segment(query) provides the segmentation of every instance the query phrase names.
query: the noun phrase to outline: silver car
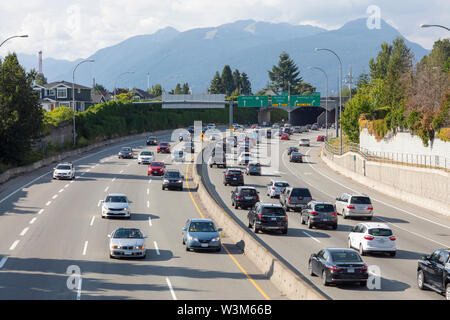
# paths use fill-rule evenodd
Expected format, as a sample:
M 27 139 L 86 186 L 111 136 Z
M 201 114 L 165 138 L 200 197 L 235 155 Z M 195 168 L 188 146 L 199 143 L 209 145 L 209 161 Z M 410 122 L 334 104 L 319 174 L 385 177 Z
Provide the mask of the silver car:
M 299 146 L 305 146 L 309 147 L 310 145 L 310 140 L 308 139 L 300 139 Z
M 130 202 L 124 194 L 110 194 L 106 196 L 105 200 L 102 200 L 102 218 L 115 217 L 124 217 L 129 219 L 131 217 L 131 213 L 129 204 Z
M 336 198 L 335 207 L 338 214 L 342 214 L 343 218 L 346 219 L 349 217 L 362 217 L 371 220 L 373 216 L 373 211 L 374 209 L 370 199 L 367 195 L 361 195 L 344 193 L 340 197 Z
M 146 253 L 145 240 L 148 236 L 143 235 L 139 229 L 131 228 L 119 228 L 112 232 L 108 237 L 110 239 L 109 244 L 110 258 L 123 257 L 146 258 Z
M 290 186 L 288 182 L 284 181 L 280 181 L 272 180 L 271 181 L 267 186 L 267 196 L 270 196 L 270 198 L 277 197 L 279 197 L 281 192 L 286 188 Z
M 150 164 L 153 160 L 154 162 L 154 153 L 151 151 L 143 151 L 139 154 L 138 159 L 138 164 Z

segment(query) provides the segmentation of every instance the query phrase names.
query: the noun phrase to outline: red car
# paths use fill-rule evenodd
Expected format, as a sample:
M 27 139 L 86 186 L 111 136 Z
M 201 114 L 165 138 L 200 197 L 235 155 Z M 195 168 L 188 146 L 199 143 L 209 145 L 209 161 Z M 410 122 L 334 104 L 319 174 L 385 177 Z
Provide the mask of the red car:
M 170 147 L 169 143 L 165 142 L 160 142 L 157 148 L 157 153 L 170 153 Z
M 324 141 L 325 140 L 325 136 L 321 135 L 317 137 L 317 141 Z
M 164 162 L 154 161 L 150 163 L 150 164 L 148 167 L 148 176 L 152 175 L 153 176 L 160 176 L 164 175 L 165 171 L 165 166 Z
M 290 140 L 290 138 L 289 134 L 285 133 L 283 133 L 280 138 L 282 140 Z

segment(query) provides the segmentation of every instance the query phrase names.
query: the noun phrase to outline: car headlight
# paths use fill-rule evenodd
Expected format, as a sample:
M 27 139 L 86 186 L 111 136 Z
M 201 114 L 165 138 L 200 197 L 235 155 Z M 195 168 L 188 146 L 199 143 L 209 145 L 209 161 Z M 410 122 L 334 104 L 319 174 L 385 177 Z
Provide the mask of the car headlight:
M 112 245 L 111 248 L 114 249 L 120 249 L 120 246 Z
M 198 242 L 198 238 L 190 236 L 189 235 L 189 240 Z
M 145 248 L 143 244 L 142 246 L 136 246 L 135 249 L 144 249 Z
M 179 179 L 181 180 L 178 180 L 178 183 L 182 183 L 183 180 Z
M 210 240 L 212 241 L 219 241 L 220 240 L 220 236 L 217 237 L 212 239 Z
M 169 180 L 165 179 L 164 178 L 163 183 L 169 183 Z
M 126 211 L 130 210 L 127 208 L 122 209 L 125 211 Z

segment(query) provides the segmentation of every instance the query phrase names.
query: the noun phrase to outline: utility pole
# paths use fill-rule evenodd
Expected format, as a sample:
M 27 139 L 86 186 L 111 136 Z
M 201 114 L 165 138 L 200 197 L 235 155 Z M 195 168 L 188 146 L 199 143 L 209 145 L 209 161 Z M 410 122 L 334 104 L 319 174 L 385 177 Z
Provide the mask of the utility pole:
M 147 73 L 147 91 L 151 90 L 150 89 L 150 73 Z

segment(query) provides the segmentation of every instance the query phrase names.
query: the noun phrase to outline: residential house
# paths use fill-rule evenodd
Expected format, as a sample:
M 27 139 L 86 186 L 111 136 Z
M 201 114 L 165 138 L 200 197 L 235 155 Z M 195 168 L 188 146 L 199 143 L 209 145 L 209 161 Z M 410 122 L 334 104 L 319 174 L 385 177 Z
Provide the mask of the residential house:
M 137 88 L 132 90 L 132 94 L 134 95 L 134 99 L 139 100 L 149 100 L 154 98 L 154 96 L 150 94 L 146 91 L 139 89 L 138 90 Z

